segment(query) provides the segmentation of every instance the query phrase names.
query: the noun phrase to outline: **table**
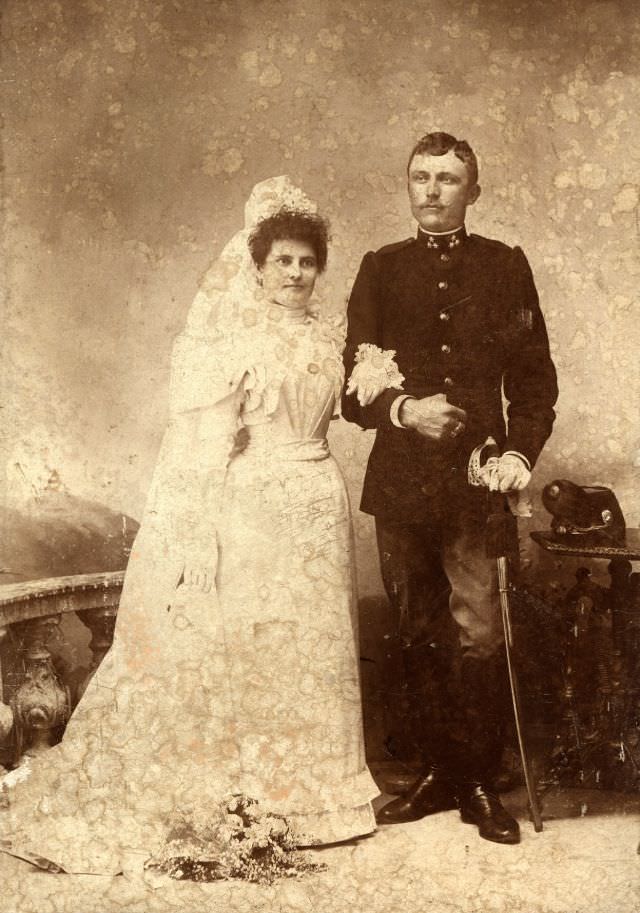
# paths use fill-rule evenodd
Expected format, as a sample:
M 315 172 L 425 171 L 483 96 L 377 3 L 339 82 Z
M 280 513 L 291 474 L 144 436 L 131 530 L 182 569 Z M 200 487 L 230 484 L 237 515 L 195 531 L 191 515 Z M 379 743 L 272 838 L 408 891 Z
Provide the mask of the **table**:
M 551 531 L 536 531 L 531 533 L 532 540 L 548 553 L 559 559 L 578 557 L 593 560 L 608 560 L 609 588 L 593 583 L 589 567 L 580 567 L 576 574 L 576 584 L 568 590 L 559 608 L 564 617 L 565 642 L 561 647 L 561 666 L 559 673 L 562 684 L 560 698 L 562 722 L 556 735 L 553 758 L 545 775 L 547 785 L 556 784 L 602 786 L 614 789 L 640 789 L 640 573 L 633 573 L 632 561 L 640 561 L 640 529 L 627 529 L 624 545 L 604 544 L 578 535 L 566 534 L 560 536 Z

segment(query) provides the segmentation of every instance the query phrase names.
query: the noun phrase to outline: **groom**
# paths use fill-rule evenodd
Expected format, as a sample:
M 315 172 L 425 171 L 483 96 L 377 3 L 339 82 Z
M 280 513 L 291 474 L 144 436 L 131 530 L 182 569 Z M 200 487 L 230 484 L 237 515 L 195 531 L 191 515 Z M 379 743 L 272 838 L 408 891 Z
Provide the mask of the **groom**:
M 366 366 L 374 345 L 384 351 L 369 382 L 360 383 L 358 394 L 343 395 L 343 416 L 376 433 L 364 483 L 361 509 L 374 515 L 382 575 L 402 646 L 407 680 L 422 717 L 418 735 L 425 769 L 407 792 L 383 807 L 377 818 L 382 823 L 410 821 L 457 805 L 463 821 L 476 824 L 482 837 L 505 845 L 519 842 L 519 828 L 490 787 L 501 754 L 508 686 L 495 564 L 485 553 L 487 489 L 468 484 L 469 455 L 491 435 L 501 451 L 490 482 L 498 492 L 518 491 L 527 485 L 531 470 L 552 429 L 557 387 L 545 326 L 529 264 L 521 249 L 466 232 L 465 212 L 480 196 L 476 156 L 467 142 L 441 132 L 426 134 L 411 151 L 408 167 L 408 191 L 412 214 L 419 225 L 416 236 L 365 254 L 349 300 L 345 376 Z M 375 374 L 390 357 L 391 349 L 404 380 L 402 390 L 376 387 Z

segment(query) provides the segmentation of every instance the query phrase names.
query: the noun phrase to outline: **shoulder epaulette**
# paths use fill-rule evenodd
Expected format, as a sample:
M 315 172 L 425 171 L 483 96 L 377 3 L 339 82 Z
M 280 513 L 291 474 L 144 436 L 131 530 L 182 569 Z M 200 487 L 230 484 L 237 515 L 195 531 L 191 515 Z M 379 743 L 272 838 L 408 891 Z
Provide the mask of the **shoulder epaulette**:
M 384 255 L 395 252 L 407 247 L 416 242 L 416 237 L 410 237 L 401 241 L 386 245 L 377 250 L 376 254 Z
M 513 249 L 510 246 L 499 240 L 484 237 L 470 232 L 469 238 L 484 245 L 507 252 Z

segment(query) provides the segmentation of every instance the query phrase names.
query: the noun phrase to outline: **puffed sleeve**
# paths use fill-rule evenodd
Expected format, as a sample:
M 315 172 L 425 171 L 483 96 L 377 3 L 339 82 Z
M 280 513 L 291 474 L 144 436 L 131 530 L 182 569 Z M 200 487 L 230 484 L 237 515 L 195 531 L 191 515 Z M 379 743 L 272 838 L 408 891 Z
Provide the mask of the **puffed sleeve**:
M 504 374 L 504 391 L 508 404 L 507 410 L 508 424 L 507 440 L 504 449 L 523 453 L 533 467 L 551 431 L 555 417 L 554 406 L 558 396 L 557 375 L 550 355 L 547 331 L 530 266 L 522 250 L 517 246 L 512 252 L 512 277 L 514 290 L 509 317 L 509 361 Z

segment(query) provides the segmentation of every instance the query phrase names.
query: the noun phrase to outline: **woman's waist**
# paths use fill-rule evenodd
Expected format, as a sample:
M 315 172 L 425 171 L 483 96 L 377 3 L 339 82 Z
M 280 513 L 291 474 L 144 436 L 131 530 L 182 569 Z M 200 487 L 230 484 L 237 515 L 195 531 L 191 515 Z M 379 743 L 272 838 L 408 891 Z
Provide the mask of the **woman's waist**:
M 244 427 L 244 433 L 240 437 L 239 455 L 247 459 L 259 459 L 263 461 L 269 459 L 288 461 L 316 461 L 323 460 L 329 457 L 330 453 L 326 437 L 318 432 L 306 434 L 296 434 L 292 429 L 286 430 L 266 423 Z

